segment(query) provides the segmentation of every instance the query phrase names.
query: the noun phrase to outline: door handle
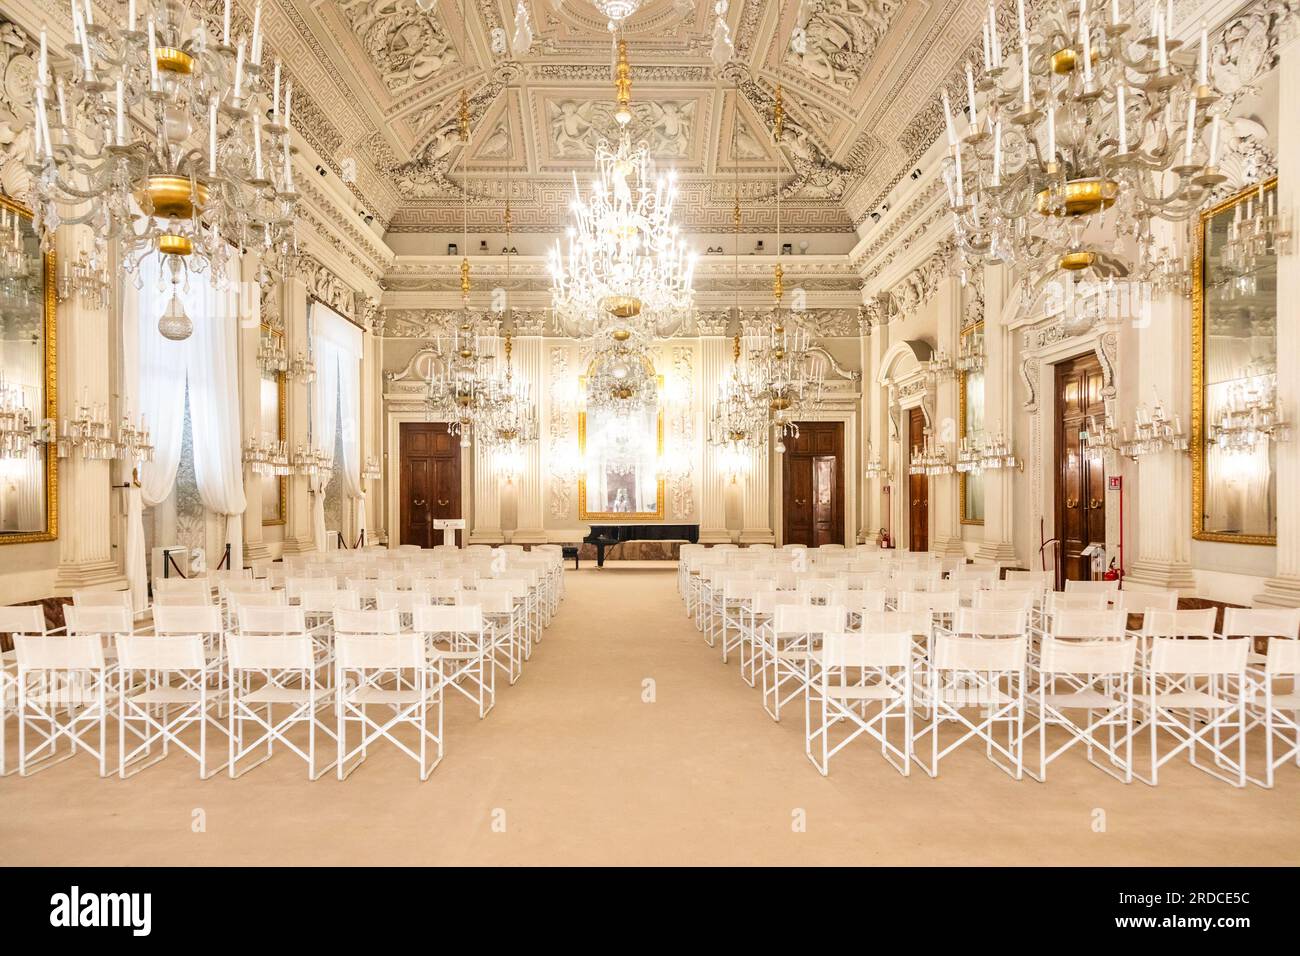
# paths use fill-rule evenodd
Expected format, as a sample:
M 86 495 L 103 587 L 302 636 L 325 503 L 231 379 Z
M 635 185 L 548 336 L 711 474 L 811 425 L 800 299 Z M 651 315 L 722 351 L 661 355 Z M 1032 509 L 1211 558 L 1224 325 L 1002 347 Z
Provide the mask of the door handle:
M 439 499 L 437 503 L 440 507 L 445 507 L 449 504 L 449 500 L 443 500 Z
M 1094 498 L 1089 498 L 1089 509 L 1095 510 L 1100 507 L 1102 503 L 1100 499 Z
M 1076 497 L 1067 497 L 1065 504 L 1067 508 L 1073 508 L 1077 507 L 1079 503 L 1079 499 Z
M 412 501 L 413 506 L 421 506 L 427 504 L 423 499 L 416 499 Z

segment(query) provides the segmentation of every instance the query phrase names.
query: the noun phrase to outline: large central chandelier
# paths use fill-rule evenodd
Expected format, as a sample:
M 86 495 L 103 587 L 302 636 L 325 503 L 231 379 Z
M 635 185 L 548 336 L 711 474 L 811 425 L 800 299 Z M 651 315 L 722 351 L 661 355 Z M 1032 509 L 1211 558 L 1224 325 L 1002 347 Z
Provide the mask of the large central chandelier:
M 984 28 L 983 69 L 966 66 L 967 122 L 957 126 L 946 89 L 942 96 L 949 150 L 944 172 L 958 245 L 965 260 L 1000 260 L 1028 266 L 1040 273 L 1062 269 L 1102 276 L 1136 274 L 1142 277 L 1156 260 L 1151 220 L 1178 221 L 1189 217 L 1224 176 L 1218 170 L 1220 118 L 1211 111 L 1220 97 L 1209 80 L 1208 37 L 1203 29 L 1197 46 L 1174 39 L 1173 4 L 1152 3 L 1150 17 L 1139 24 L 1137 6 L 1121 0 L 1055 0 L 1042 4 L 1032 32 L 1027 28 L 1024 0 L 1019 0 L 1017 51 L 1005 59 L 992 6 Z
M 557 327 L 568 336 L 583 338 L 607 328 L 626 330 L 641 328 L 661 336 L 671 334 L 689 314 L 693 300 L 692 279 L 695 257 L 671 216 L 677 195 L 675 173 L 654 180 L 648 143 L 632 144 L 631 76 L 626 41 L 618 40 L 615 74 L 617 105 L 614 117 L 619 127 L 617 144 L 602 138 L 595 150 L 596 175 L 588 199 L 583 199 L 574 173 L 573 224 L 567 229 L 567 255 L 562 255 L 559 241 L 550 254 L 553 305 Z
M 220 31 L 188 0 L 128 0 L 125 23 L 95 22 L 91 0 L 71 0 L 73 40 L 65 49 L 71 66 L 57 75 L 51 65 L 46 34 L 42 29 L 34 95 L 35 112 L 30 205 L 46 249 L 60 224 L 90 225 L 96 264 L 104 266 L 110 242 L 119 244 L 122 268 L 131 273 L 146 255 L 160 254 L 175 289 L 192 273 L 207 273 L 213 282 L 225 282 L 243 250 L 280 269 L 292 263 L 296 250 L 293 226 L 297 195 L 293 180 L 290 139 L 292 81 L 282 82 L 280 62 L 269 71 L 263 66 L 260 0 L 256 8 L 250 36 L 232 36 L 230 0 L 225 1 Z
M 658 380 L 649 353 L 649 340 L 644 336 L 627 336 L 607 332 L 596 336 L 591 342 L 589 370 L 585 383 L 585 405 L 588 411 L 605 411 L 621 417 L 631 417 L 649 409 L 657 409 L 659 402 Z

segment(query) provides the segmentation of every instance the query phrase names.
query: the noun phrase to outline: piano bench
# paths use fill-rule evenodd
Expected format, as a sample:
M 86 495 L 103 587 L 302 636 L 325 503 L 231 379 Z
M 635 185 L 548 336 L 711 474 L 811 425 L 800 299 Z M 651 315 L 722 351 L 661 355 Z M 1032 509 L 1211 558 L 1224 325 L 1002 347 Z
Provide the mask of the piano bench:
M 573 545 L 562 545 L 562 559 L 567 560 L 572 559 L 575 563 L 575 570 L 580 569 L 579 562 L 579 546 L 575 544 Z

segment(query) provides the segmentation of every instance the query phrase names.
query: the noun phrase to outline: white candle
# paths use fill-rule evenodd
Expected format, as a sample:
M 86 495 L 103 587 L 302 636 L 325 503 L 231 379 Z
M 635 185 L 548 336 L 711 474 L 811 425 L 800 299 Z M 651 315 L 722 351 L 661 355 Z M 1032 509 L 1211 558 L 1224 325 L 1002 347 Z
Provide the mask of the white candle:
M 1212 119 L 1211 130 L 1211 137 L 1209 159 L 1208 165 L 1212 167 L 1217 166 L 1220 130 L 1220 115 L 1216 114 Z
M 1120 13 L 1119 0 L 1111 0 L 1111 21 L 1112 25 L 1118 25 L 1120 21 Z
M 231 0 L 224 0 L 222 42 L 223 46 L 229 46 L 229 37 L 231 18 Z
M 1196 116 L 1196 101 L 1195 97 L 1189 97 L 1188 102 L 1184 156 L 1184 165 L 1191 165 L 1195 142 Z
M 274 120 L 278 123 L 279 117 L 280 84 L 281 76 L 281 62 L 277 59 L 274 65 L 274 78 L 272 112 Z
M 136 0 L 128 0 L 128 30 L 134 32 L 136 28 Z
M 966 62 L 966 74 L 968 97 L 969 114 L 971 126 L 976 128 L 978 121 L 975 88 L 973 76 L 973 70 L 970 60 Z
M 955 152 L 955 183 L 958 205 L 964 205 L 964 187 L 960 148 Z
M 208 170 L 210 179 L 215 179 L 217 170 L 217 121 L 218 105 L 215 95 L 210 102 L 209 109 L 209 161 Z
M 1202 86 L 1208 86 L 1208 33 L 1207 28 L 1203 25 L 1200 36 L 1200 45 L 1198 67 L 1198 84 Z
M 56 92 L 60 121 L 60 125 L 65 128 L 67 127 L 66 96 L 62 76 L 56 81 Z
M 1022 46 L 1027 43 L 1027 32 L 1024 0 L 1017 0 L 1018 28 Z
M 948 92 L 945 88 L 942 92 L 942 99 L 947 137 L 950 146 L 956 146 L 956 136 Z
M 1126 154 L 1128 150 L 1126 111 L 1126 87 L 1122 81 L 1117 87 L 1117 102 L 1116 111 L 1118 122 L 1119 154 Z
M 79 8 L 73 0 L 73 20 L 74 40 L 79 36 L 82 55 L 83 71 L 86 79 L 92 79 L 94 74 L 92 65 L 89 39 L 83 17 Z
M 40 35 L 40 52 L 38 64 L 38 86 L 43 89 L 47 83 L 48 75 L 48 58 L 47 35 L 46 29 L 42 27 Z
M 1048 120 L 1048 162 L 1053 164 L 1056 160 L 1056 141 L 1055 118 L 1055 109 L 1054 102 L 1049 95 Z
M 287 80 L 284 107 L 284 124 L 287 128 L 291 126 L 291 112 L 292 80 Z
M 993 65 L 992 60 L 989 30 L 989 24 L 986 20 L 982 26 L 982 39 L 983 61 L 986 72 L 992 69 Z
M 234 104 L 238 109 L 242 104 L 242 87 L 243 71 L 245 52 L 245 40 L 241 38 L 238 45 L 236 59 L 236 64 L 234 86 Z
M 93 13 L 93 5 L 92 0 L 85 0 L 85 23 L 89 26 L 94 26 Z
M 1174 5 L 1173 0 L 1167 0 L 1164 21 L 1167 35 L 1173 34 L 1175 30 L 1174 17 Z
M 991 49 L 995 67 L 1002 68 L 1002 54 L 993 5 L 990 3 L 988 12 Z
M 1031 107 L 1032 97 L 1030 80 L 1029 49 L 1025 38 L 1022 34 L 1021 61 L 1022 59 L 1022 84 L 1023 102 L 1025 110 L 1028 111 Z
M 255 64 L 260 64 L 261 35 L 260 24 L 262 7 L 260 1 L 255 6 L 251 47 L 251 61 Z
M 263 169 L 261 139 L 261 123 L 255 114 L 253 118 L 254 142 L 254 178 L 259 180 L 264 178 Z
M 1167 40 L 1167 22 L 1161 14 L 1157 13 L 1157 30 L 1159 67 L 1162 73 L 1168 71 Z

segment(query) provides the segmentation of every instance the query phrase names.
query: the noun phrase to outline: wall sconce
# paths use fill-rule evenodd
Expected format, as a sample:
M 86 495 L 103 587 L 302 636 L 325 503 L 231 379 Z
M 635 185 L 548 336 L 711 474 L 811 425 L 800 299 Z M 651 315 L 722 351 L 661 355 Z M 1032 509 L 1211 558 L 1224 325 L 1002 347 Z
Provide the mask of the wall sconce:
M 522 449 L 514 445 L 506 445 L 497 449 L 495 455 L 495 466 L 499 475 L 505 477 L 507 484 L 513 484 L 515 477 L 519 475 L 524 466 L 524 458 Z
M 752 467 L 752 458 L 745 446 L 735 443 L 729 443 L 720 450 L 719 457 L 724 473 L 729 476 L 731 484 L 736 484 L 740 476 L 749 474 Z

